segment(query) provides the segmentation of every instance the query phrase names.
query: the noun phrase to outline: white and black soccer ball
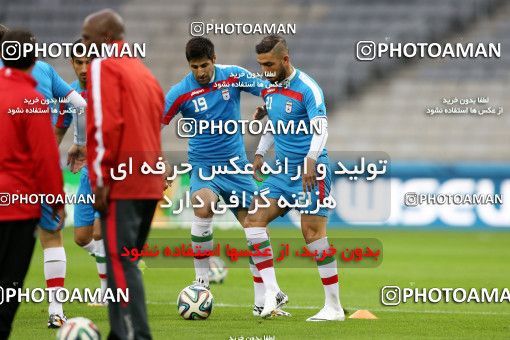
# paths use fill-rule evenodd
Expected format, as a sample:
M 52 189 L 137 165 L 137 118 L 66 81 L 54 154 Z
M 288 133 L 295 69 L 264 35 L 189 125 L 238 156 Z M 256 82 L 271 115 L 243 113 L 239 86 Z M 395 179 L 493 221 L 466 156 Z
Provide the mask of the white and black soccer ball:
M 211 292 L 204 287 L 197 285 L 190 285 L 192 286 L 185 287 L 179 294 L 177 301 L 177 306 L 179 314 L 185 319 L 190 320 L 196 320 L 207 319 L 212 312 L 213 302 L 213 296 Z
M 76 317 L 67 320 L 57 333 L 57 340 L 101 340 L 101 335 L 96 325 L 90 320 L 86 318 L 82 317 Z
M 226 266 L 224 261 L 219 257 L 210 257 L 209 261 L 210 265 L 208 273 L 209 281 L 211 283 L 223 283 L 223 282 L 226 277 L 228 273 L 228 269 Z

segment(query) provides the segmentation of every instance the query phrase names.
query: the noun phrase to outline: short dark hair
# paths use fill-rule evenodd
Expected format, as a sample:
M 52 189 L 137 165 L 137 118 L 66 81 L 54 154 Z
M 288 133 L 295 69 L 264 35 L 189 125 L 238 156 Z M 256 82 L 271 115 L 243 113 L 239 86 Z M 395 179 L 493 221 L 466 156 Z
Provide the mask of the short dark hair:
M 9 29 L 5 26 L 1 24 L 0 25 L 0 41 L 1 41 L 4 35 L 8 30 Z
M 186 58 L 188 62 L 195 59 L 199 59 L 206 58 L 212 60 L 215 55 L 214 46 L 212 42 L 208 39 L 203 37 L 194 37 L 187 42 L 186 47 Z
M 29 44 L 35 45 L 29 53 L 22 53 L 23 48 L 14 55 L 19 55 L 19 58 L 15 59 L 11 57 L 5 60 L 3 55 L 1 56 L 4 66 L 19 69 L 25 70 L 32 66 L 35 62 L 37 58 L 36 57 L 35 47 L 36 41 L 34 35 L 30 31 L 24 30 L 8 30 L 4 35 L 2 39 L 2 43 L 8 41 L 13 41 L 18 43 L 22 46 Z M 7 52 L 8 48 L 2 45 L 2 49 L 1 53 Z
M 286 40 L 282 37 L 278 35 L 271 35 L 264 37 L 260 43 L 256 45 L 255 49 L 257 54 L 267 53 L 273 50 L 273 49 L 277 44 L 281 43 L 284 48 L 288 51 Z
M 86 53 L 84 45 L 82 44 L 82 40 L 83 39 L 79 38 L 73 44 L 71 51 L 71 58 L 74 59 L 79 57 L 73 52 L 77 52 L 80 55 L 87 55 L 84 53 Z M 78 45 L 79 44 L 81 45 Z

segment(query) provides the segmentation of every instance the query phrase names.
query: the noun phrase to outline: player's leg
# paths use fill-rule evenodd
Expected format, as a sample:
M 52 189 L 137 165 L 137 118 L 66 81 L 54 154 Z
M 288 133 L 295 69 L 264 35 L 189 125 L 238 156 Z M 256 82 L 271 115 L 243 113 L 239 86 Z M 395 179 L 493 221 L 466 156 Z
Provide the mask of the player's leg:
M 101 233 L 100 230 L 99 215 L 94 209 L 91 204 L 80 203 L 75 205 L 74 214 L 74 231 L 75 243 L 93 256 L 95 259 L 101 286 L 101 298 L 107 288 L 106 275 L 106 263 L 104 245 L 100 237 Z M 80 184 L 77 191 L 77 196 L 81 198 L 92 195 L 88 174 L 88 168 L 84 167 L 81 171 L 80 180 Z M 95 306 L 103 306 L 104 304 L 100 301 L 96 301 L 88 305 Z
M 129 249 L 137 248 L 140 252 L 147 235 L 157 202 L 156 200 L 113 200 L 109 202 L 107 215 L 102 217 L 101 223 L 102 233 L 105 241 L 108 276 L 108 287 L 113 290 L 120 289 L 124 291 L 129 287 L 129 301 L 115 301 L 108 304 L 111 332 L 108 338 L 119 339 L 133 338 L 138 339 L 151 339 L 147 317 L 142 276 L 136 262 L 129 258 L 121 255 L 125 246 Z
M 92 236 L 93 234 L 93 225 L 86 225 L 84 226 L 75 226 L 74 231 L 74 240 L 77 245 L 87 251 L 90 255 L 94 255 L 95 251 L 95 243 Z
M 100 217 L 98 212 L 95 212 L 95 217 L 93 227 L 93 239 L 95 243 L 95 258 L 99 279 L 100 279 L 101 295 L 103 297 L 107 287 L 107 277 L 106 254 L 104 242 L 102 237 L 101 228 Z M 101 303 L 102 307 L 108 303 Z
M 4 290 L 10 288 L 16 289 L 23 287 L 23 283 L 30 263 L 35 243 L 35 232 L 37 221 L 35 218 L 30 220 L 6 221 L 0 221 L 0 269 L 0 285 Z M 0 339 L 8 339 L 15 314 L 19 305 L 18 299 L 12 299 L 9 301 L 4 301 L 0 305 Z
M 213 250 L 213 239 L 212 220 L 214 214 L 212 210 L 213 205 L 217 203 L 218 199 L 218 194 L 214 192 L 211 188 L 203 187 L 192 193 L 192 202 L 194 206 L 203 202 L 203 206 L 194 208 L 194 216 L 191 225 L 191 237 L 193 250 L 200 246 L 201 250 Z M 195 279 L 194 283 L 209 288 L 209 279 L 208 275 L 209 267 L 209 256 L 194 256 Z
M 95 253 L 95 243 L 92 236 L 93 235 L 94 210 L 92 205 L 83 203 L 79 203 L 75 205 L 74 214 L 74 239 L 76 244 L 92 255 Z M 76 194 L 78 198 L 83 199 L 88 195 L 93 194 L 88 179 L 88 172 L 86 167 L 80 171 L 80 183 Z
M 316 260 L 319 273 L 323 285 L 325 296 L 325 301 L 324 308 L 315 315 L 307 319 L 307 321 L 343 321 L 345 318 L 344 312 L 340 303 L 337 262 L 334 256 L 324 258 L 323 254 L 329 250 L 330 246 L 327 237 L 326 231 L 329 212 L 327 208 L 322 207 L 317 210 L 317 204 L 322 201 L 325 197 L 329 196 L 331 183 L 330 178 L 331 178 L 329 170 L 325 179 L 318 181 L 318 187 L 316 191 L 310 193 L 308 211 L 317 211 L 312 214 L 301 214 L 301 229 L 308 248 L 311 252 L 317 251 L 317 255 Z M 302 185 L 299 182 L 297 186 Z
M 98 271 L 100 282 L 101 293 L 99 301 L 90 302 L 88 306 L 105 306 L 105 303 L 101 302 L 107 287 L 106 274 L 106 261 L 104 252 L 105 252 L 102 239 L 96 240 L 93 238 L 94 234 L 94 228 L 100 228 L 99 223 L 99 219 L 94 219 L 89 226 L 75 226 L 74 231 L 75 243 L 89 253 L 94 259 Z M 94 226 L 96 224 L 99 226 Z
M 257 268 L 253 262 L 253 260 L 249 257 L 249 266 L 253 277 L 254 291 L 254 309 L 253 311 L 254 315 L 258 316 L 262 310 L 264 305 L 265 287 L 261 276 Z M 236 213 L 236 217 L 243 228 L 244 228 L 244 223 L 249 210 L 245 209 L 238 209 Z
M 41 219 L 39 225 L 39 237 L 43 249 L 44 265 L 44 273 L 46 282 L 46 286 L 52 296 L 48 309 L 49 316 L 48 325 L 49 328 L 58 328 L 62 326 L 67 319 L 64 313 L 62 304 L 55 299 L 55 293 L 59 288 L 63 288 L 66 274 L 66 254 L 63 245 L 63 238 L 60 230 L 56 230 L 58 222 L 52 219 L 52 209 L 48 206 L 42 203 L 41 207 L 42 211 Z
M 265 289 L 264 307 L 259 316 L 265 317 L 269 315 L 288 301 L 288 297 L 281 291 L 276 279 L 273 261 L 273 253 L 267 230 L 267 225 L 277 217 L 285 213 L 285 210 L 279 207 L 275 198 L 267 198 L 270 204 L 266 209 L 259 206 L 266 204 L 260 196 L 256 196 L 253 200 L 250 211 L 255 210 L 253 214 L 247 214 L 244 224 L 244 229 L 246 237 L 251 249 L 258 247 L 259 251 L 264 251 L 269 247 L 271 256 L 265 257 L 250 257 L 253 263 L 257 269 L 263 282 Z M 258 209 L 254 210 L 257 205 Z
M 264 307 L 266 289 L 265 288 L 264 283 L 259 271 L 250 256 L 249 261 L 249 266 L 253 277 L 254 293 L 254 305 L 253 312 L 254 316 L 260 316 L 261 313 Z M 248 213 L 248 209 L 237 209 L 235 215 L 241 225 L 244 229 L 244 224 Z M 284 311 L 279 308 L 276 313 L 277 316 L 290 316 L 290 313 Z
M 238 196 L 240 204 L 238 207 L 230 209 L 243 228 L 245 227 L 245 220 L 254 194 L 257 190 L 257 187 L 251 175 L 246 175 L 237 174 L 233 175 L 225 175 L 220 177 L 222 190 L 221 194 L 225 202 L 229 202 L 232 195 Z M 253 277 L 254 293 L 254 303 L 253 314 L 258 317 L 263 309 L 265 296 L 265 289 L 263 281 L 257 268 L 250 257 L 249 259 L 249 266 Z M 242 163 L 238 165 L 243 169 L 246 164 Z
M 327 252 L 330 247 L 326 234 L 327 217 L 323 216 L 301 214 L 301 222 L 302 232 L 308 248 L 311 252 L 317 251 L 317 265 L 320 277 L 323 285 L 325 296 L 325 301 L 324 308 L 317 314 L 307 319 L 307 321 L 343 321 L 345 318 L 343 310 L 340 303 L 339 294 L 338 273 L 336 260 L 334 256 L 326 257 L 320 261 L 322 257 L 323 252 Z

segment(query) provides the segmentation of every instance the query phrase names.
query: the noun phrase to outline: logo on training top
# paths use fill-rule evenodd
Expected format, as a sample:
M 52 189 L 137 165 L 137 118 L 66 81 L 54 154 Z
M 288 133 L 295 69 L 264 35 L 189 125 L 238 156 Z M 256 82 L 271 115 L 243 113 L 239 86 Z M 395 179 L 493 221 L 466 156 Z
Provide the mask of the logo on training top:
M 286 102 L 285 108 L 285 112 L 287 113 L 291 113 L 292 109 L 292 103 L 290 100 Z
M 201 94 L 204 93 L 205 89 L 201 88 L 203 89 L 196 90 L 191 93 L 190 97 L 193 97 Z
M 277 88 L 273 87 L 271 88 L 267 88 L 269 89 L 265 90 L 265 94 L 267 95 L 273 93 L 277 91 Z
M 227 89 L 223 89 L 222 92 L 222 96 L 225 101 L 229 100 L 230 98 L 229 90 Z

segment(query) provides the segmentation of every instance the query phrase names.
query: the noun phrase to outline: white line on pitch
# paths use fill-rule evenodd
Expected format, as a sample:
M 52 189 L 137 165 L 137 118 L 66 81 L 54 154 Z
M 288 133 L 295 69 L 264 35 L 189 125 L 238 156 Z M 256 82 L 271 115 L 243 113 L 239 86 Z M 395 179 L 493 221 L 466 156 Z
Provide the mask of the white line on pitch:
M 395 309 L 391 307 L 386 308 L 374 307 L 376 308 L 366 307 L 344 307 L 351 312 L 360 309 L 365 309 L 376 312 L 408 313 L 441 314 L 460 314 L 483 315 L 510 315 L 510 313 L 506 312 L 495 312 L 473 311 L 466 311 L 432 310 L 415 310 Z M 253 308 L 253 305 L 244 304 L 233 304 L 217 303 L 213 305 L 218 307 L 229 308 Z M 282 309 L 321 309 L 323 306 L 303 306 L 287 305 Z M 147 304 L 158 305 L 176 305 L 176 302 L 158 302 L 148 301 Z

